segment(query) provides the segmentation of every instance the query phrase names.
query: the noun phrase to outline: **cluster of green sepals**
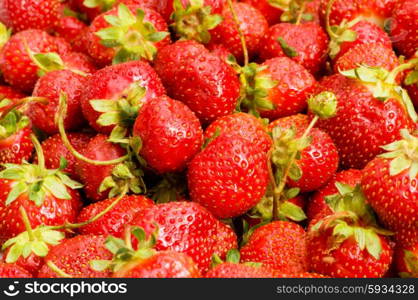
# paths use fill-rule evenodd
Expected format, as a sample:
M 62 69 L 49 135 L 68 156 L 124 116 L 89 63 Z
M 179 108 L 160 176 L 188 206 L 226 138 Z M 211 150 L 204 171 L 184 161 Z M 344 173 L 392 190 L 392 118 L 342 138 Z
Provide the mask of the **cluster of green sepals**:
M 302 19 L 306 21 L 312 21 L 313 19 L 312 14 L 306 13 L 304 12 L 307 3 L 314 1 L 312 0 L 267 0 L 271 6 L 284 10 L 280 18 L 281 21 L 284 22 L 298 23 Z
M 0 139 L 3 140 L 9 137 L 24 128 L 28 126 L 30 122 L 29 118 L 23 114 L 20 110 L 14 108 L 14 104 L 12 100 L 6 98 L 0 99 Z
M 101 12 L 105 12 L 111 9 L 116 2 L 116 0 L 84 0 L 83 5 L 89 8 L 99 8 Z

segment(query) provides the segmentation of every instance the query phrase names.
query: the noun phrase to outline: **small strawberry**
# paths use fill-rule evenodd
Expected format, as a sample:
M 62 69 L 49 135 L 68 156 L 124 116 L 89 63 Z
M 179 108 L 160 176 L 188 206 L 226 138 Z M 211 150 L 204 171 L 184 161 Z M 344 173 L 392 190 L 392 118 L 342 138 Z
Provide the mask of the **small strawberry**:
M 143 143 L 139 154 L 144 158 L 148 165 L 159 173 L 163 173 L 181 171 L 186 168 L 187 163 L 199 152 L 203 141 L 203 132 L 199 120 L 195 115 L 184 103 L 172 99 L 166 96 L 161 96 L 150 100 L 143 105 L 135 122 L 133 130 L 133 135 L 139 137 Z
M 155 64 L 155 69 L 167 89 L 168 95 L 174 99 L 184 102 L 197 116 L 203 123 L 209 123 L 222 116 L 231 114 L 235 109 L 240 92 L 238 79 L 234 70 L 217 56 L 209 52 L 204 46 L 193 41 L 179 41 L 171 45 L 165 47 L 158 52 Z
M 270 59 L 276 57 L 281 57 L 286 56 L 299 63 L 300 64 L 313 74 L 318 73 L 323 67 L 326 60 L 329 40 L 324 30 L 317 24 L 309 21 L 308 23 L 300 24 L 280 23 L 269 28 L 262 41 L 260 47 L 260 58 L 264 60 Z
M 269 266 L 279 272 L 288 273 L 299 273 L 308 271 L 308 250 L 306 244 L 306 234 L 303 228 L 295 223 L 283 221 L 275 221 L 255 229 L 250 236 L 247 243 L 241 249 L 241 258 L 243 262 L 256 262 L 261 263 L 265 266 Z
M 8 99 L 17 101 L 18 100 L 26 97 L 26 95 L 25 95 L 19 91 L 9 86 L 4 85 L 0 85 L 0 99 L 4 99 L 6 98 Z
M 19 266 L 15 264 L 9 264 L 1 262 L 0 263 L 0 278 L 32 278 L 32 275 L 26 270 Z
M 279 278 L 330 278 L 330 277 L 320 274 L 316 273 L 312 273 L 304 272 L 306 273 L 290 274 L 280 274 L 275 277 Z

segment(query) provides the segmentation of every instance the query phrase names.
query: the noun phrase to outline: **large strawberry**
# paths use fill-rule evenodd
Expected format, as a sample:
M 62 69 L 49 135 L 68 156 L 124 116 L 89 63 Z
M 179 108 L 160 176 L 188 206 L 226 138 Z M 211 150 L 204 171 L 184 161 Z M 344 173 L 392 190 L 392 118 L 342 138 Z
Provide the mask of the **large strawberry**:
M 81 104 L 83 113 L 90 125 L 99 132 L 108 134 L 118 125 L 125 128 L 133 125 L 137 116 L 140 106 L 148 100 L 165 94 L 165 90 L 159 77 L 150 65 L 143 61 L 134 61 L 106 67 L 98 71 L 89 78 L 84 91 Z
M 171 45 L 165 47 L 158 52 L 155 64 L 155 68 L 167 90 L 169 96 L 177 100 L 184 102 L 197 116 L 203 123 L 209 123 L 218 118 L 232 113 L 236 106 L 240 91 L 238 79 L 234 70 L 229 66 L 219 57 L 209 52 L 204 46 L 193 41 L 179 41 Z
M 186 164 L 199 152 L 203 141 L 203 134 L 199 120 L 195 115 L 184 103 L 172 99 L 166 96 L 160 96 L 146 102 L 140 110 L 133 129 L 133 135 L 139 137 L 142 142 L 142 146 L 140 150 L 140 154 L 146 161 L 149 166 L 160 173 L 180 171 L 186 168 Z
M 1 262 L 0 263 L 0 278 L 32 278 L 32 276 L 28 271 L 21 267 L 15 264 L 9 264 Z
M 218 222 L 217 231 L 216 238 L 217 236 L 217 241 L 215 244 L 215 248 L 214 253 L 216 253 L 221 259 L 225 258 L 229 250 L 238 248 L 237 240 L 237 236 L 233 229 L 228 225 L 225 224 L 221 222 Z
M 264 194 L 266 190 L 268 181 L 267 156 L 265 152 L 250 141 L 237 133 L 232 133 L 228 135 L 226 134 L 220 136 L 210 143 L 203 151 L 196 155 L 189 165 L 187 177 L 190 196 L 192 200 L 201 204 L 207 208 L 218 218 L 227 218 L 239 216 L 256 205 Z

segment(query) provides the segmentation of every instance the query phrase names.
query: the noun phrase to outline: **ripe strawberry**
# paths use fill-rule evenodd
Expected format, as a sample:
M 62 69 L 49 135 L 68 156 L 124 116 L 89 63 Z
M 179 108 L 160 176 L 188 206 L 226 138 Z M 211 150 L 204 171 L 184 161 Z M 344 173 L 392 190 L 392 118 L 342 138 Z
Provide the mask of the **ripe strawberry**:
M 90 22 L 94 20 L 97 16 L 104 12 L 108 10 L 114 5 L 115 1 L 111 0 L 111 1 L 107 0 L 103 1 L 99 0 L 100 1 L 89 1 L 90 3 L 93 2 L 92 4 L 96 4 L 98 5 L 93 5 L 87 4 L 89 3 L 84 0 L 69 0 L 70 9 L 71 8 L 85 15 Z
M 89 41 L 87 47 L 89 55 L 95 60 L 98 65 L 105 66 L 112 62 L 117 63 L 141 59 L 152 61 L 157 51 L 170 42 L 167 25 L 161 15 L 155 11 L 150 9 L 142 8 L 137 5 L 126 6 L 122 4 L 117 7 L 96 17 L 90 26 L 89 32 Z
M 308 250 L 306 246 L 306 234 L 303 228 L 295 223 L 283 221 L 275 221 L 255 229 L 248 241 L 241 249 L 241 257 L 243 262 L 259 262 L 276 270 L 287 274 L 306 272 L 308 271 Z
M 104 260 L 112 258 L 112 253 L 105 248 L 105 243 L 106 237 L 98 235 L 78 235 L 78 236 L 68 239 L 52 248 L 44 259 L 45 263 L 38 273 L 38 278 L 53 278 L 62 277 L 47 264 L 52 262 L 60 271 L 75 278 L 103 278 L 108 277 L 112 274 L 108 271 L 95 271 L 90 265 L 90 261 L 95 260 Z
M 234 3 L 232 4 L 239 22 L 239 26 L 241 31 L 244 36 L 246 43 L 248 52 L 250 57 L 254 57 L 260 48 L 260 42 L 262 38 L 266 33 L 268 29 L 268 24 L 265 18 L 257 9 L 246 3 Z M 228 5 L 225 5 L 223 9 L 222 15 L 224 19 L 222 23 L 221 23 L 212 30 L 210 30 L 211 37 L 210 44 L 221 44 L 227 48 L 235 57 L 241 63 L 244 59 L 244 55 L 239 33 L 237 29 L 237 25 L 234 20 L 233 15 Z
M 341 183 L 349 186 L 353 188 L 358 184 L 360 184 L 362 173 L 361 171 L 353 169 L 337 172 L 328 183 L 324 186 L 316 191 L 315 192 L 309 201 L 307 213 L 309 220 L 315 220 L 332 214 L 333 212 L 329 205 L 326 202 L 326 198 L 339 193 L 338 187 L 337 183 Z
M 231 114 L 235 108 L 240 92 L 238 79 L 234 70 L 224 62 L 217 56 L 209 52 L 204 46 L 193 41 L 179 41 L 171 45 L 165 47 L 158 52 L 155 64 L 155 69 L 167 89 L 168 95 L 174 99 L 184 102 L 197 116 L 203 123 L 209 123 L 222 116 Z
M 276 24 L 280 22 L 280 17 L 286 8 L 284 4 L 283 7 L 278 6 L 280 5 L 275 5 L 276 3 L 281 1 L 269 0 L 243 0 L 242 2 L 246 3 L 252 6 L 261 12 L 270 25 L 272 25 Z
M 220 118 L 210 124 L 206 129 L 204 134 L 205 140 L 210 140 L 215 138 L 221 135 L 235 133 L 239 133 L 241 136 L 246 138 L 257 146 L 257 148 L 264 150 L 266 153 L 270 150 L 272 143 L 271 138 L 267 132 L 267 128 L 266 127 L 261 120 L 249 114 L 245 113 L 235 113 Z
M 66 159 L 66 167 L 62 170 L 71 176 L 71 178 L 78 179 L 76 172 L 76 165 L 78 161 L 70 151 L 65 147 L 59 134 L 55 134 L 42 142 L 42 147 L 45 157 L 45 166 L 49 169 L 54 169 L 59 168 L 62 157 Z M 91 135 L 83 133 L 69 133 L 68 138 L 73 147 L 78 151 L 85 149 L 91 138 Z M 37 163 L 37 158 L 35 160 Z
M 109 235 L 117 237 L 122 237 L 125 225 L 131 222 L 136 214 L 143 209 L 153 206 L 155 204 L 151 200 L 143 196 L 137 195 L 128 195 L 130 196 L 125 196 L 108 212 L 101 218 L 96 221 L 82 227 L 78 231 L 82 234 Z M 115 198 L 105 200 L 91 204 L 83 208 L 77 218 L 77 223 L 84 223 L 104 210 L 115 201 Z
M 48 100 L 48 104 L 38 103 L 30 103 L 27 113 L 31 120 L 33 125 L 50 135 L 54 134 L 58 132 L 58 127 L 55 123 L 55 116 L 58 110 L 60 95 L 65 95 L 67 102 L 67 113 L 64 122 L 65 130 L 73 130 L 80 129 L 85 122 L 81 109 L 81 99 L 82 93 L 88 80 L 83 76 L 68 70 L 58 70 L 56 71 L 50 72 L 40 78 L 36 84 L 33 92 L 33 96 L 38 97 L 43 97 Z
M 228 225 L 225 224 L 221 222 L 218 222 L 218 227 L 216 236 L 217 238 L 217 243 L 216 241 L 215 246 L 214 253 L 216 253 L 223 260 L 226 256 L 228 251 L 232 249 L 236 249 L 238 247 L 237 240 L 237 236 L 233 229 Z
M 416 212 L 418 209 L 417 193 L 415 187 L 416 183 L 415 158 L 415 154 L 418 150 L 415 146 L 418 140 L 417 138 L 411 135 L 405 129 L 401 131 L 402 139 L 392 143 L 383 147 L 388 152 L 381 155 L 370 162 L 365 168 L 363 172 L 362 187 L 369 202 L 378 215 L 380 220 L 391 229 L 396 230 L 404 228 L 409 228 L 414 231 L 418 226 L 418 218 Z
M 97 70 L 90 57 L 85 54 L 78 52 L 67 52 L 60 57 L 62 57 L 63 65 L 59 68 L 70 70 L 76 73 L 86 76 L 90 75 L 96 72 Z
M 22 268 L 15 264 L 9 264 L 1 262 L 0 263 L 0 278 L 32 278 L 32 275 L 26 270 Z
M 140 110 L 133 129 L 133 135 L 141 138 L 142 146 L 139 154 L 145 159 L 148 165 L 159 173 L 163 173 L 181 171 L 186 168 L 186 164 L 199 152 L 203 141 L 203 132 L 199 120 L 195 115 L 184 103 L 172 99 L 166 96 L 162 96 L 153 99 L 145 103 Z
M 27 96 L 17 90 L 9 86 L 4 85 L 0 85 L 0 98 L 1 100 L 5 98 L 12 100 L 18 100 L 26 97 Z
M 275 278 L 276 274 L 274 270 L 261 266 L 254 266 L 243 264 L 234 263 L 228 262 L 220 264 L 208 271 L 205 275 L 206 278 Z
M 143 210 L 138 213 L 130 225 L 143 228 L 148 235 L 155 231 L 157 225 L 158 227 L 158 234 L 156 248 L 157 252 L 166 250 L 184 253 L 190 256 L 198 265 L 199 269 L 203 272 L 207 271 L 213 254 L 219 250 L 217 233 L 218 231 L 219 222 L 212 214 L 197 203 L 189 202 L 172 202 L 164 204 L 160 204 Z
M 7 27 L 11 27 L 15 33 L 16 32 L 31 29 L 37 29 L 48 30 L 53 28 L 58 21 L 59 18 L 60 0 L 45 0 L 41 1 L 33 0 L 3 0 L 0 4 L 0 8 L 1 14 L 0 18 L 1 22 L 5 23 Z
M 140 107 L 144 103 L 148 100 L 165 94 L 165 90 L 158 76 L 151 66 L 147 63 L 142 61 L 134 61 L 106 67 L 98 71 L 89 78 L 85 88 L 81 103 L 84 116 L 92 127 L 99 132 L 109 134 L 116 125 L 120 125 L 124 127 L 133 125 Z M 113 112 L 115 111 L 119 112 L 116 119 L 105 120 L 101 121 L 106 112 Z M 145 95 L 141 89 L 145 88 Z
M 323 67 L 326 60 L 329 40 L 324 30 L 318 24 L 311 22 L 307 23 L 301 24 L 282 23 L 270 27 L 260 44 L 260 58 L 264 60 L 270 59 L 276 57 L 288 57 L 300 64 L 313 74 L 318 73 Z
M 198 202 L 207 208 L 218 218 L 227 218 L 239 216 L 247 211 L 256 205 L 264 194 L 268 184 L 268 180 L 267 157 L 266 153 L 251 142 L 237 133 L 232 133 L 228 135 L 226 134 L 220 136 L 210 143 L 203 151 L 196 155 L 189 165 L 187 177 L 190 196 L 192 201 Z
M 408 57 L 408 58 L 413 56 L 417 50 L 418 42 L 418 38 L 416 33 L 418 30 L 418 25 L 416 21 L 418 18 L 418 2 L 415 0 L 406 0 L 404 1 L 398 1 L 396 6 L 392 13 L 392 19 L 390 23 L 390 34 L 395 47 L 399 52 L 399 53 Z
M 55 52 L 61 55 L 68 51 L 68 47 L 59 47 L 58 39 L 51 36 L 44 31 L 32 29 L 20 32 L 12 36 L 2 49 L 0 55 L 0 68 L 5 81 L 17 89 L 27 92 L 31 92 L 38 78 L 37 72 L 38 68 L 29 56 L 28 49 L 34 53 L 48 53 Z

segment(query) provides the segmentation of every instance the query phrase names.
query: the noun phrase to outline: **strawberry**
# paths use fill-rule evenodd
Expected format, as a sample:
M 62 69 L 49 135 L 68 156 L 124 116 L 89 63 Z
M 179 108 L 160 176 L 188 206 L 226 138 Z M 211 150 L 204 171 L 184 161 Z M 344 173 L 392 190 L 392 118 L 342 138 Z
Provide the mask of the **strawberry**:
M 405 278 L 405 277 L 416 278 L 418 277 L 418 243 L 414 247 L 406 248 L 408 249 L 399 248 L 396 250 L 395 257 L 396 268 L 398 272 L 399 276 Z
M 216 233 L 217 241 L 215 244 L 215 248 L 214 253 L 216 253 L 222 260 L 226 257 L 227 252 L 231 249 L 235 249 L 238 247 L 237 240 L 237 236 L 233 229 L 228 225 L 225 224 L 221 222 L 219 222 L 217 228 L 218 226 L 217 235 Z
M 270 59 L 276 57 L 281 57 L 286 56 L 299 63 L 300 64 L 313 74 L 318 73 L 323 67 L 326 60 L 329 40 L 324 30 L 318 24 L 311 22 L 301 24 L 297 24 L 283 23 L 275 25 L 269 28 L 260 44 L 260 58 L 264 60 Z
M 162 17 L 156 11 L 149 9 L 143 9 L 136 5 L 126 6 L 122 4 L 113 9 L 96 17 L 90 26 L 89 32 L 89 42 L 87 46 L 89 55 L 101 66 L 107 65 L 111 63 L 119 63 L 134 60 L 143 59 L 151 61 L 154 59 L 157 50 L 170 43 L 170 39 L 167 25 Z
M 288 129 L 293 127 L 296 128 L 307 128 L 309 125 L 309 118 L 307 115 L 303 114 L 295 114 L 293 115 L 281 118 L 269 123 L 268 128 L 269 132 L 273 132 L 272 131 L 275 127 L 280 125 L 280 127 Z
M 224 134 L 218 137 L 213 141 L 201 152 L 195 156 L 189 165 L 187 176 L 190 196 L 192 201 L 198 202 L 207 208 L 218 218 L 227 218 L 239 216 L 256 205 L 264 194 L 268 184 L 267 156 L 265 152 L 247 139 L 236 133 L 232 133 L 228 135 Z
M 368 163 L 363 172 L 362 186 L 368 201 L 371 205 L 378 215 L 380 220 L 391 229 L 396 230 L 404 228 L 409 228 L 415 231 L 418 226 L 418 219 L 416 213 L 418 208 L 417 193 L 414 188 L 416 180 L 415 162 L 416 144 L 418 140 L 415 136 L 410 135 L 406 129 L 401 130 L 402 139 L 382 147 L 386 152 Z
M 102 13 L 107 11 L 112 8 L 116 1 L 112 0 L 95 0 L 91 1 L 91 0 L 86 1 L 84 0 L 69 0 L 70 9 L 71 8 L 85 15 L 90 22 L 94 20 L 94 18 L 95 18 Z
M 186 165 L 200 149 L 203 141 L 203 132 L 199 120 L 195 115 L 184 103 L 172 99 L 166 96 L 162 96 L 150 100 L 143 105 L 135 122 L 132 135 L 140 137 L 142 144 L 140 154 L 146 161 L 149 166 L 160 173 L 180 171 L 186 168 Z
M 130 225 L 143 228 L 148 235 L 155 231 L 158 226 L 158 233 L 156 248 L 157 251 L 174 251 L 184 253 L 190 256 L 198 265 L 199 269 L 203 272 L 207 271 L 213 254 L 219 249 L 217 236 L 219 223 L 212 214 L 197 203 L 189 202 L 169 202 L 171 203 L 160 204 L 143 210 L 138 213 Z
M 168 95 L 174 99 L 184 102 L 197 116 L 203 123 L 209 123 L 222 116 L 231 114 L 235 108 L 240 93 L 239 84 L 235 71 L 217 56 L 209 52 L 204 46 L 193 41 L 179 41 L 171 45 L 165 47 L 158 52 L 155 63 L 155 69 L 167 89 Z
M 0 99 L 2 99 L 6 98 L 12 100 L 17 100 L 27 97 L 22 93 L 9 86 L 4 85 L 0 85 Z
M 27 0 L 5 0 L 0 3 L 1 18 L 0 16 L 1 21 L 16 32 L 31 29 L 40 29 L 45 30 L 52 29 L 58 21 L 59 18 L 60 0 L 45 0 L 41 1 L 33 0 L 25 1 Z
M 96 221 L 86 225 L 80 228 L 79 231 L 82 234 L 111 235 L 117 237 L 122 237 L 124 230 L 124 226 L 132 221 L 135 215 L 140 211 L 146 208 L 154 206 L 154 204 L 151 200 L 143 196 L 137 195 L 128 195 L 130 196 L 125 196 L 120 200 L 116 206 L 115 206 L 101 218 Z M 77 223 L 82 223 L 87 221 L 105 209 L 115 201 L 115 198 L 105 200 L 91 204 L 83 208 L 77 218 Z
M 61 158 L 65 158 L 66 162 L 66 167 L 62 170 L 75 179 L 79 179 L 76 173 L 76 165 L 78 161 L 70 151 L 65 147 L 59 134 L 55 134 L 42 142 L 42 147 L 45 157 L 45 164 L 47 168 L 52 169 L 58 168 L 60 166 Z M 73 147 L 78 151 L 82 151 L 87 145 L 91 139 L 91 135 L 83 133 L 69 133 L 68 138 Z M 34 160 L 37 161 L 37 158 Z
M 246 3 L 233 3 L 232 6 L 237 17 L 240 30 L 244 36 L 249 56 L 253 58 L 260 48 L 260 42 L 262 38 L 266 33 L 268 29 L 268 24 L 265 18 L 257 9 Z M 230 7 L 226 5 L 223 10 L 222 15 L 224 19 L 222 23 L 221 23 L 212 30 L 210 30 L 211 37 L 210 44 L 221 44 L 227 48 L 235 57 L 240 62 L 244 61 L 244 56 L 240 35 L 237 29 L 237 25 L 232 14 Z
M 78 235 L 78 236 L 68 239 L 57 245 L 52 248 L 44 259 L 45 263 L 40 270 L 38 274 L 38 278 L 49 278 L 66 277 L 70 276 L 76 278 L 102 278 L 109 277 L 111 273 L 107 271 L 95 271 L 90 265 L 90 261 L 95 260 L 104 260 L 112 258 L 112 254 L 105 246 L 106 237 L 99 235 Z
M 407 56 L 408 58 L 413 56 L 417 50 L 418 42 L 418 38 L 416 33 L 418 29 L 418 25 L 416 21 L 418 17 L 418 2 L 415 0 L 407 0 L 403 1 L 398 1 L 396 6 L 392 13 L 392 19 L 390 22 L 390 34 L 394 44 L 394 47 L 398 50 L 400 54 Z
M 97 69 L 93 63 L 90 57 L 85 54 L 78 52 L 67 52 L 61 56 L 62 58 L 63 64 L 57 68 L 62 69 L 67 69 L 85 76 L 91 75 L 97 71 Z
M 253 143 L 259 148 L 263 150 L 267 153 L 270 149 L 272 144 L 271 138 L 267 132 L 267 128 L 262 122 L 261 120 L 249 114 L 245 113 L 235 113 L 220 118 L 210 124 L 206 129 L 204 134 L 205 140 L 210 140 L 215 138 L 221 135 L 235 133 L 239 133 L 241 136 L 246 138 Z
M 50 72 L 40 78 L 36 84 L 33 92 L 33 96 L 38 97 L 43 97 L 48 100 L 48 104 L 36 103 L 31 103 L 27 112 L 31 120 L 33 125 L 50 135 L 54 134 L 58 132 L 58 128 L 55 122 L 55 114 L 58 112 L 59 98 L 64 95 L 67 99 L 67 115 L 64 121 L 65 130 L 75 130 L 81 128 L 85 122 L 81 109 L 81 96 L 87 82 L 87 79 L 83 76 L 68 70 L 58 70 L 56 71 Z
M 148 100 L 165 94 L 165 90 L 158 76 L 151 66 L 147 63 L 142 61 L 134 61 L 106 67 L 98 71 L 89 78 L 84 91 L 81 102 L 82 109 L 84 116 L 88 121 L 91 126 L 99 132 L 108 134 L 118 125 L 123 127 L 132 126 L 137 116 L 140 106 Z M 107 118 L 107 116 L 115 116 L 114 111 L 118 112 L 117 116 L 113 118 Z
M 284 221 L 275 221 L 257 228 L 256 228 L 250 236 L 247 243 L 241 249 L 241 257 L 243 262 L 256 262 L 261 263 L 265 266 L 269 266 L 279 272 L 288 273 L 299 273 L 308 271 L 308 257 L 306 242 L 306 234 L 303 228 L 295 223 Z
M 26 270 L 19 266 L 15 264 L 9 264 L 1 262 L 0 263 L 0 278 L 32 278 L 32 275 Z
M 327 197 L 337 194 L 342 191 L 339 191 L 340 184 L 348 185 L 353 188 L 360 183 L 362 176 L 362 172 L 358 170 L 352 169 L 337 172 L 326 185 L 316 191 L 312 196 L 309 202 L 308 207 L 307 213 L 309 220 L 313 220 L 324 217 L 333 213 L 326 201 Z
M 242 2 L 246 3 L 252 6 L 261 12 L 269 24 L 269 25 L 273 25 L 279 23 L 280 21 L 280 17 L 287 7 L 284 5 L 280 6 L 281 1 L 273 0 L 243 0 Z

